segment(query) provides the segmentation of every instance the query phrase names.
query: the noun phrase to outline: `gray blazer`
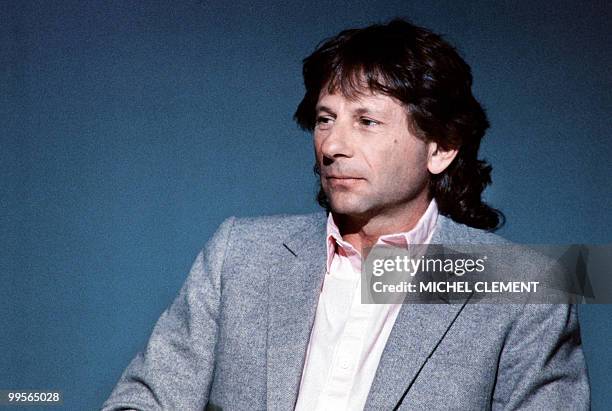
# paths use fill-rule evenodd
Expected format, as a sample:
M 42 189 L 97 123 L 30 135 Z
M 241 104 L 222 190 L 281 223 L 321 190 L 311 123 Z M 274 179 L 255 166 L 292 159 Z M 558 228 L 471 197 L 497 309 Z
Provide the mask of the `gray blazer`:
M 325 271 L 325 214 L 226 220 L 197 258 L 175 302 L 160 316 L 145 350 L 132 359 L 102 410 L 136 409 L 149 410 L 220 410 L 292 410 L 296 402 L 306 350 Z M 369 410 L 449 410 L 525 409 L 546 410 L 589 410 L 590 393 L 575 307 L 568 305 L 538 305 L 446 304 L 403 305 L 381 358 L 365 407 Z M 498 243 L 501 237 L 462 225 L 440 215 L 432 242 L 441 244 Z

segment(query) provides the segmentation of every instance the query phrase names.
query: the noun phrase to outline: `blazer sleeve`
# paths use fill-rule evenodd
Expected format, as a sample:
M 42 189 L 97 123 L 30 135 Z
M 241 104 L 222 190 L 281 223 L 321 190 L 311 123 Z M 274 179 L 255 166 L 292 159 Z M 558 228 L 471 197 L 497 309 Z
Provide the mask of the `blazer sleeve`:
M 223 223 L 204 249 L 197 257 L 185 282 L 176 298 L 169 308 L 161 315 L 154 328 L 145 350 L 137 354 L 121 376 L 118 383 L 102 407 L 104 411 L 114 410 L 203 409 L 207 402 L 212 379 L 215 359 L 214 354 L 218 331 L 217 317 L 219 312 L 221 293 L 221 273 L 233 223 L 233 217 Z
M 526 304 L 507 337 L 505 346 L 501 354 L 492 405 L 493 410 L 530 410 L 557 409 L 590 410 L 590 391 L 588 377 L 581 342 L 578 319 L 575 305 L 561 304 Z

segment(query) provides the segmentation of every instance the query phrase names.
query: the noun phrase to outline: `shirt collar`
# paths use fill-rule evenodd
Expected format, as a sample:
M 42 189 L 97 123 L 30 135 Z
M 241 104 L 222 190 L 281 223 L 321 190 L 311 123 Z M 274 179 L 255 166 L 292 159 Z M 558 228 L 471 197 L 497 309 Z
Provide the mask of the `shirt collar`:
M 376 244 L 382 244 L 400 247 L 406 247 L 412 244 L 425 244 L 429 242 L 434 231 L 438 216 L 438 208 L 435 199 L 432 199 L 428 207 L 415 226 L 409 231 L 384 235 L 379 238 Z M 329 213 L 327 221 L 327 233 L 326 237 L 327 253 L 327 272 L 329 272 L 334 255 L 340 247 L 347 255 L 358 253 L 351 244 L 343 240 L 338 227 L 334 220 L 332 213 Z

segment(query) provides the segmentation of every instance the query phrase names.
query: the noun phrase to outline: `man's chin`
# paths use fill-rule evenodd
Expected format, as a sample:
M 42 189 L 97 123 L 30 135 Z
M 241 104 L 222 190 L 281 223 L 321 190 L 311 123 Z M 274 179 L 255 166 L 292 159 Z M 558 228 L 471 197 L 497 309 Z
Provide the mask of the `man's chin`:
M 339 215 L 343 215 L 349 217 L 360 218 L 368 216 L 371 212 L 370 208 L 362 204 L 354 204 L 356 203 L 337 201 L 338 202 L 331 201 L 330 204 L 331 211 L 335 214 Z

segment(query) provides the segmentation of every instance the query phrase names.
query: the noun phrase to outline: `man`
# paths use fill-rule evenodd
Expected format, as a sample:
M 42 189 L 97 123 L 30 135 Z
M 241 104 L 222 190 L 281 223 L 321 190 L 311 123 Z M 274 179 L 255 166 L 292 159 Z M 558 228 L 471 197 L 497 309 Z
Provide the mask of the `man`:
M 294 117 L 303 128 L 313 131 L 316 165 L 321 185 L 318 200 L 329 214 L 226 220 L 198 258 L 176 300 L 158 321 L 145 351 L 135 356 L 103 409 L 347 409 L 589 409 L 589 389 L 575 308 L 569 305 L 415 304 L 362 304 L 359 295 L 361 262 L 367 248 L 381 243 L 403 248 L 415 244 L 500 244 L 502 239 L 485 231 L 499 227 L 502 215 L 482 202 L 481 193 L 490 182 L 490 166 L 477 158 L 478 147 L 488 125 L 485 114 L 472 94 L 470 68 L 449 44 L 430 31 L 396 19 L 388 24 L 344 31 L 323 44 L 303 62 L 306 93 Z

